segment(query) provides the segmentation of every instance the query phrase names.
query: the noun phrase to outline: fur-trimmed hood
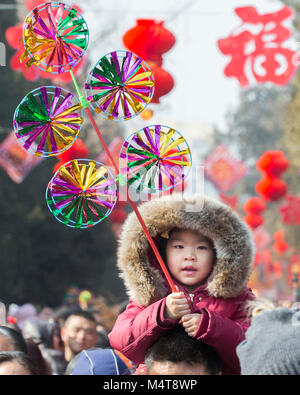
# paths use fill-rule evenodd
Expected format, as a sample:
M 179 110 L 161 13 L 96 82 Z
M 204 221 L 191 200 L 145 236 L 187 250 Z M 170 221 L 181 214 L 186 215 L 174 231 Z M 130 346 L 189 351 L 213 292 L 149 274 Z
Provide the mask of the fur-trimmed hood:
M 251 230 L 231 208 L 220 202 L 203 195 L 185 195 L 175 193 L 168 196 L 157 198 L 142 204 L 138 208 L 153 239 L 157 241 L 161 234 L 174 228 L 189 229 L 198 231 L 213 241 L 216 251 L 217 258 L 213 271 L 208 280 L 207 287 L 208 293 L 214 297 L 229 298 L 236 297 L 245 287 L 250 274 L 254 258 L 254 245 Z M 136 303 L 145 306 L 166 296 L 170 291 L 168 284 L 158 264 L 154 264 L 155 259 L 151 259 L 151 248 L 135 213 L 131 213 L 124 223 L 117 253 L 117 265 L 120 271 L 120 276 L 123 280 L 129 297 Z

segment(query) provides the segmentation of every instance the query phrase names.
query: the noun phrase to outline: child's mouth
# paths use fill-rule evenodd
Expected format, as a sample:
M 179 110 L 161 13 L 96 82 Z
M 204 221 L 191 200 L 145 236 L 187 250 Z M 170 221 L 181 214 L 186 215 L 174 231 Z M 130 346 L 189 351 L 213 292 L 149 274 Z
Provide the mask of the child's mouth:
M 196 268 L 192 267 L 193 266 L 189 266 L 182 269 L 182 271 L 187 275 L 192 275 L 197 271 Z

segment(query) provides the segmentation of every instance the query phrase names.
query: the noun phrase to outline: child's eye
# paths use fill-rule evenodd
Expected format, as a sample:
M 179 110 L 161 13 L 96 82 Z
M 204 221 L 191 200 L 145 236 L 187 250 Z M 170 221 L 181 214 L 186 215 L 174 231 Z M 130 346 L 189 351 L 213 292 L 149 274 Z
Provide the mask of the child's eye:
M 205 250 L 209 248 L 206 246 L 198 246 L 198 249 L 203 250 Z
M 174 245 L 174 248 L 180 249 L 184 248 L 183 245 Z

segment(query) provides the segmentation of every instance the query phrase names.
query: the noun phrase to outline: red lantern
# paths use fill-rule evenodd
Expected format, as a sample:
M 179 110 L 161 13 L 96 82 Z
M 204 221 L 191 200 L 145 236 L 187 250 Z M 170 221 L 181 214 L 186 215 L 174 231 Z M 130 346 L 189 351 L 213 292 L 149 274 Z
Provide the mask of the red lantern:
M 265 200 L 270 201 L 276 201 L 283 197 L 286 193 L 287 191 L 287 187 L 285 183 L 281 179 L 272 177 L 267 175 L 265 177 L 256 183 L 255 187 L 255 191 L 265 199 Z
M 243 210 L 247 213 L 259 214 L 263 212 L 266 208 L 266 204 L 265 203 L 261 198 L 257 197 L 252 197 L 248 199 L 243 206 Z
M 282 151 L 266 151 L 257 161 L 256 166 L 258 170 L 265 173 L 270 176 L 277 177 L 279 177 L 283 172 L 287 170 L 289 166 L 289 162 Z
M 172 48 L 176 41 L 174 35 L 167 29 L 163 26 L 164 20 L 146 19 L 138 19 L 136 26 L 126 32 L 123 37 L 123 42 L 126 48 L 138 55 L 145 61 L 150 60 L 158 61 L 162 54 L 168 51 Z
M 79 138 L 78 137 L 70 148 L 59 155 L 57 155 L 57 157 L 59 161 L 54 167 L 54 172 L 56 172 L 62 164 L 70 161 L 74 159 L 77 159 L 88 158 L 89 154 L 89 151 L 84 142 Z
M 263 224 L 264 220 L 260 215 L 256 215 L 256 214 L 249 213 L 244 217 L 244 221 L 252 228 L 250 229 L 254 229 Z
M 154 78 L 155 83 L 155 87 L 154 92 L 152 99 L 152 103 L 160 103 L 160 97 L 165 95 L 171 91 L 173 89 L 174 85 L 174 81 L 172 77 L 167 71 L 160 67 L 154 67 L 152 70 Z
M 15 26 L 8 27 L 5 32 L 5 38 L 10 47 L 14 48 L 15 49 L 20 49 L 24 50 L 24 46 L 22 38 L 23 30 L 23 24 L 21 23 Z
M 283 230 L 279 230 L 273 234 L 273 237 L 275 241 L 273 245 L 274 250 L 279 254 L 282 254 L 288 250 L 289 246 L 289 245 L 284 239 L 284 232 Z

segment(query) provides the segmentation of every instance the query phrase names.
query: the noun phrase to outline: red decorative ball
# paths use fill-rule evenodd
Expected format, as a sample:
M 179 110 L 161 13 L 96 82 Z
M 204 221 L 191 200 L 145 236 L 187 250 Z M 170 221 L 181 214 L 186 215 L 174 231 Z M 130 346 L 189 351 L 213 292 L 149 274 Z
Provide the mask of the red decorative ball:
M 287 170 L 289 166 L 289 162 L 282 151 L 267 151 L 256 161 L 256 166 L 258 170 L 265 173 L 270 176 L 279 177 L 283 172 Z
M 61 165 L 74 159 L 81 159 L 88 158 L 89 154 L 89 151 L 82 139 L 78 138 L 77 138 L 69 149 L 65 151 L 61 154 L 56 156 L 59 161 L 54 167 L 53 170 L 55 172 L 58 170 Z
M 154 92 L 152 99 L 152 103 L 159 103 L 160 101 L 160 97 L 165 95 L 170 92 L 173 88 L 174 86 L 174 82 L 173 78 L 167 71 L 160 67 L 153 67 L 152 70 L 154 78 L 155 83 L 155 87 Z
M 269 201 L 276 201 L 280 199 L 286 194 L 287 190 L 287 186 L 284 181 L 281 180 L 281 179 L 266 175 L 266 176 L 256 183 L 255 187 L 255 191 L 266 200 Z
M 264 220 L 261 216 L 255 214 L 249 213 L 244 217 L 244 221 L 249 225 L 251 229 L 254 229 L 263 224 Z
M 133 52 L 144 60 L 146 61 L 151 60 L 155 60 L 163 54 L 172 48 L 176 41 L 174 35 L 167 29 L 163 26 L 164 20 L 146 19 L 138 19 L 136 26 L 126 32 L 123 36 L 123 42 L 126 48 Z
M 266 205 L 263 199 L 259 197 L 251 197 L 245 202 L 243 206 L 243 210 L 247 213 L 259 214 L 263 212 L 266 208 Z

